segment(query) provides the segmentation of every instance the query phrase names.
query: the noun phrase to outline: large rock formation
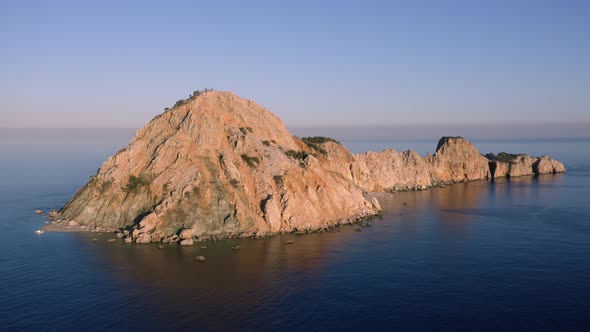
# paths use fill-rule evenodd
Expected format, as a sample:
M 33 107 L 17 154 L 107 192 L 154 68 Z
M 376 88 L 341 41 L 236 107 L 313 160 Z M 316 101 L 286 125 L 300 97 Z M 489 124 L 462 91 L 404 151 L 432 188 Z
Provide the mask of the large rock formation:
M 373 205 L 370 197 L 363 195 L 362 188 L 340 174 L 329 170 L 311 153 L 316 151 L 290 134 L 281 120 L 257 104 L 227 92 L 206 92 L 158 116 L 138 132 L 129 146 L 107 160 L 92 179 L 69 201 L 60 214 L 60 218 L 74 220 L 82 224 L 111 230 L 139 224 L 131 236 L 144 242 L 148 241 L 144 234 L 149 234 L 151 241 L 158 241 L 185 228 L 191 229 L 196 237 L 223 236 L 258 236 L 281 232 L 313 230 L 341 222 L 350 222 L 358 218 L 375 215 L 378 211 Z
M 414 151 L 397 152 L 392 150 L 354 155 L 336 141 L 320 137 L 301 140 L 289 134 L 281 120 L 254 102 L 240 98 L 231 93 L 209 91 L 194 96 L 155 118 L 139 132 L 128 146 L 106 161 L 95 176 L 72 198 L 60 212 L 58 218 L 68 221 L 74 220 L 84 227 L 107 230 L 126 229 L 127 238 L 140 243 L 165 240 L 176 241 L 211 237 L 258 236 L 284 232 L 317 230 L 338 223 L 347 223 L 379 213 L 379 203 L 368 192 L 424 189 L 438 185 L 496 177 L 561 172 L 566 171 L 562 164 L 547 157 L 537 158 L 523 156 L 504 162 L 482 156 L 471 143 L 459 137 L 445 137 L 440 140 L 436 152 L 423 158 Z

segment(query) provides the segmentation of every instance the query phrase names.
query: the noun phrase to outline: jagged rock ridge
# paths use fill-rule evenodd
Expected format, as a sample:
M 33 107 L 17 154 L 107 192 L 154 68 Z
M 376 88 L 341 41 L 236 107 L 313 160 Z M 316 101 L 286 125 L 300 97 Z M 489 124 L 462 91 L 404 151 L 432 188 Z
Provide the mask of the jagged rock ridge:
M 512 163 L 493 162 L 483 156 L 467 141 L 461 138 L 442 138 L 435 153 L 424 158 L 412 151 L 398 152 L 391 150 L 353 155 L 337 142 L 330 140 L 303 141 L 289 134 L 282 121 L 259 105 L 228 92 L 208 91 L 192 98 L 155 118 L 140 131 L 128 146 L 104 162 L 96 175 L 65 205 L 56 218 L 66 221 L 73 221 L 90 229 L 116 230 L 126 229 L 127 240 L 142 243 L 165 240 L 170 241 L 190 240 L 186 234 L 190 230 L 190 238 L 257 236 L 296 231 L 311 231 L 376 215 L 380 209 L 378 201 L 368 192 L 420 189 L 442 184 L 491 178 L 490 166 L 495 165 L 495 176 L 514 176 L 536 173 L 549 173 L 566 171 L 562 164 L 547 157 L 535 158 L 520 156 Z

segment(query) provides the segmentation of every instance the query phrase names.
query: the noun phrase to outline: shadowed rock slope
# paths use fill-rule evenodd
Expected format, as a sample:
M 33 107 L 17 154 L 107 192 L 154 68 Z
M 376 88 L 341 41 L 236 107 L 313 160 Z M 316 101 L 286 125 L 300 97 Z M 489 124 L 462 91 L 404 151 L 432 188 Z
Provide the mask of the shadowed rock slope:
M 281 120 L 255 102 L 243 99 L 229 92 L 208 91 L 192 98 L 155 118 L 140 131 L 128 146 L 104 162 L 98 172 L 66 205 L 56 217 L 61 223 L 73 221 L 86 229 L 115 230 L 124 228 L 128 242 L 180 241 L 194 238 L 260 236 L 284 232 L 317 230 L 339 223 L 348 223 L 378 214 L 380 203 L 368 192 L 422 189 L 442 184 L 491 178 L 495 176 L 515 176 L 566 171 L 562 164 L 547 157 L 535 158 L 520 155 L 507 162 L 485 158 L 466 140 L 456 137 L 442 138 L 436 152 L 423 158 L 414 151 L 398 152 L 391 150 L 353 155 L 336 141 L 320 138 L 303 141 L 291 135 Z

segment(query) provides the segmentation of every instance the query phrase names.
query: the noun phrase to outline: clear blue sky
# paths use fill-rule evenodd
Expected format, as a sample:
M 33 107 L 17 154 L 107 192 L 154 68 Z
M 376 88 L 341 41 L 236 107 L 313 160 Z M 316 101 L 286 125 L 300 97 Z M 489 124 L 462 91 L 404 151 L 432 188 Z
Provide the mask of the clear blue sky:
M 0 1 L 0 127 L 140 127 L 163 109 L 196 89 L 208 87 L 231 91 L 259 102 L 281 117 L 290 126 L 325 126 L 431 124 L 572 123 L 590 123 L 590 1 L 267 1 L 20 1 Z

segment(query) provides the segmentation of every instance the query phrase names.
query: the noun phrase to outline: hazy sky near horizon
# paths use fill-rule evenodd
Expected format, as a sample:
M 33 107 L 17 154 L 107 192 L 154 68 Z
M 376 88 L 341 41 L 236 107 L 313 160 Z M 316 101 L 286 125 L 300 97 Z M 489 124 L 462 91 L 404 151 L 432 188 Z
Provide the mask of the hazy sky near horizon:
M 578 128 L 590 122 L 590 1 L 195 1 L 4 1 L 0 2 L 0 127 L 139 127 L 195 89 L 208 88 L 231 91 L 258 102 L 279 116 L 291 127 L 373 125 L 496 125 L 504 123 L 529 124 L 563 124 L 566 137 L 568 123 L 575 123 Z

